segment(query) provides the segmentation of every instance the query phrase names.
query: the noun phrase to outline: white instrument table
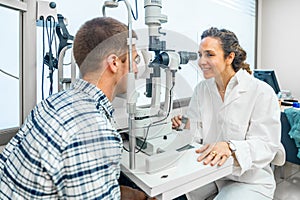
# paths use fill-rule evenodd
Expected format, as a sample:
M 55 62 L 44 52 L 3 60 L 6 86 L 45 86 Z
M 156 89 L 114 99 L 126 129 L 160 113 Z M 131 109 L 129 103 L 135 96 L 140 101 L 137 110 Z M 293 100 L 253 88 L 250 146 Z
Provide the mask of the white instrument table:
M 176 166 L 168 169 L 161 170 L 155 173 L 149 174 L 145 172 L 145 160 L 147 156 L 143 153 L 136 154 L 136 169 L 132 170 L 129 169 L 129 152 L 124 151 L 122 156 L 121 169 L 124 174 L 147 194 L 151 197 L 155 197 L 162 200 L 170 200 L 191 191 L 228 175 L 232 174 L 233 162 L 233 158 L 231 157 L 221 166 L 217 166 L 203 165 L 203 162 L 197 162 L 197 157 L 200 155 L 195 153 L 195 150 L 200 146 L 197 144 L 191 144 L 196 147 L 184 151 L 181 155 L 176 162 Z

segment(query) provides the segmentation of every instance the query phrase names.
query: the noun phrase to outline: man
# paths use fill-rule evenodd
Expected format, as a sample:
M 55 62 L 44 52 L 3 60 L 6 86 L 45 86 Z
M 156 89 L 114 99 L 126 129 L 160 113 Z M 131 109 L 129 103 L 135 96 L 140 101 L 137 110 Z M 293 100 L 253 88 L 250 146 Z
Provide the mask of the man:
M 73 49 L 75 59 L 79 67 L 82 79 L 77 80 L 71 89 L 55 94 L 38 104 L 31 112 L 17 134 L 10 142 L 0 156 L 0 199 L 110 199 L 139 199 L 146 199 L 145 193 L 126 187 L 119 187 L 118 180 L 120 173 L 120 164 L 122 148 L 122 139 L 114 127 L 112 114 L 113 110 L 111 102 L 117 94 L 126 93 L 126 76 L 129 71 L 127 37 L 128 33 L 127 26 L 111 18 L 95 18 L 85 23 L 76 34 Z M 133 51 L 133 59 L 138 57 L 134 46 Z M 137 72 L 136 64 L 133 64 L 134 72 Z

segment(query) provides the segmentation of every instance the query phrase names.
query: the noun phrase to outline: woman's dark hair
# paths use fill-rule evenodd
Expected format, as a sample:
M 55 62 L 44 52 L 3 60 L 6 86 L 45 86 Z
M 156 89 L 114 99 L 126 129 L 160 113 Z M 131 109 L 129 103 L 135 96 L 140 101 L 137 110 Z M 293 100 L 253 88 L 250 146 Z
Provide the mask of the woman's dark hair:
M 249 64 L 245 63 L 246 57 L 247 55 L 245 51 L 240 45 L 238 39 L 234 33 L 228 30 L 224 29 L 220 29 L 213 27 L 212 27 L 207 30 L 204 31 L 201 36 L 201 40 L 207 37 L 210 37 L 215 38 L 220 40 L 222 48 L 223 49 L 225 58 L 232 52 L 236 53 L 235 54 L 235 57 L 232 64 L 234 71 L 237 72 L 240 68 L 244 69 L 250 74 L 252 73 L 250 69 Z

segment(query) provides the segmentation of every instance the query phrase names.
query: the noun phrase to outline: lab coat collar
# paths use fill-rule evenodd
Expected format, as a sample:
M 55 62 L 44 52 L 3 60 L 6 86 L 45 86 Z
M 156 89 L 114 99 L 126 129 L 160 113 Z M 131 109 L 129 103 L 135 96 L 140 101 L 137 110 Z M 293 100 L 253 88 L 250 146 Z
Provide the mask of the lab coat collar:
M 251 75 L 245 70 L 241 69 L 232 77 L 227 86 L 225 95 L 224 100 L 224 106 L 226 106 L 228 105 L 239 98 L 240 98 L 241 95 L 249 90 L 249 85 L 251 77 Z

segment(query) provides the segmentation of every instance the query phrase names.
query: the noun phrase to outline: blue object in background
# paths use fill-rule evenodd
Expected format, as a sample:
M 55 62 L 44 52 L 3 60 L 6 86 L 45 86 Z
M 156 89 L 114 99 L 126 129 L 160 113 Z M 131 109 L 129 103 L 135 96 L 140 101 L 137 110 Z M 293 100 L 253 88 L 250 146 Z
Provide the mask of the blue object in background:
M 293 102 L 293 107 L 298 108 L 300 108 L 300 103 L 298 102 Z
M 300 160 L 300 110 L 293 108 L 288 108 L 290 109 L 285 109 L 284 113 L 285 113 L 291 128 L 289 132 L 290 137 L 294 139 L 297 149 L 298 147 L 298 152 L 297 156 Z

